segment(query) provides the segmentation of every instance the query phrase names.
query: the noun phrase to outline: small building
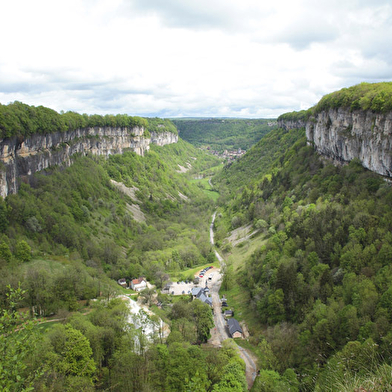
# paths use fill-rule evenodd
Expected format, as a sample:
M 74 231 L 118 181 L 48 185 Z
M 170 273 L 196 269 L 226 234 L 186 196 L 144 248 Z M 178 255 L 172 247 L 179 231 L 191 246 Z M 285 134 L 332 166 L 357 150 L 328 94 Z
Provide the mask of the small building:
M 191 293 L 193 299 L 197 299 L 209 305 L 210 306 L 212 306 L 212 300 L 208 295 L 209 290 L 206 291 L 205 288 L 199 287 L 193 287 Z
M 192 296 L 194 299 L 199 297 L 203 292 L 204 294 L 204 289 L 201 287 L 196 287 L 192 288 L 191 292 Z
M 121 287 L 126 288 L 127 288 L 127 286 L 126 279 L 124 278 L 122 278 L 117 281 L 117 282 Z
M 228 317 L 232 317 L 234 316 L 234 312 L 231 310 L 226 310 L 223 312 L 223 316 L 226 318 Z
M 232 318 L 229 318 L 227 321 L 227 325 L 229 332 L 230 336 L 233 338 L 241 338 L 243 337 L 242 333 L 243 334 L 242 328 L 240 327 L 239 323 L 236 319 Z
M 130 284 L 131 289 L 138 292 L 144 290 L 146 287 L 147 289 L 147 283 L 145 279 L 146 278 L 141 277 L 137 279 L 133 279 Z

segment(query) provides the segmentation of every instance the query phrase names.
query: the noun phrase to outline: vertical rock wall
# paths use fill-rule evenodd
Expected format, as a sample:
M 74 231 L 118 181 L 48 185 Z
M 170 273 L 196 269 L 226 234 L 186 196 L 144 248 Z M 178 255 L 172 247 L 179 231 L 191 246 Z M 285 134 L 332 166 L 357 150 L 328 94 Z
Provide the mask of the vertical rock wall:
M 306 124 L 306 135 L 308 140 L 313 143 L 317 151 L 322 154 L 335 160 L 348 162 L 355 158 L 359 159 L 364 167 L 384 176 L 392 177 L 392 113 L 383 114 L 360 110 L 352 111 L 342 108 L 320 112 L 314 117 L 309 119 Z
M 30 176 L 34 173 L 55 165 L 62 165 L 69 166 L 72 162 L 72 156 L 77 153 L 85 155 L 89 154 L 108 156 L 112 154 L 120 154 L 126 151 L 133 151 L 142 157 L 148 151 L 151 143 L 162 146 L 166 144 L 176 143 L 179 136 L 169 132 L 157 133 L 151 132 L 151 138 L 144 137 L 144 128 L 138 127 L 133 128 L 95 127 L 60 133 L 55 133 L 44 135 L 37 134 L 23 140 L 17 137 L 0 140 L 0 196 L 5 197 L 9 194 L 16 193 L 18 189 L 20 180 L 28 181 Z

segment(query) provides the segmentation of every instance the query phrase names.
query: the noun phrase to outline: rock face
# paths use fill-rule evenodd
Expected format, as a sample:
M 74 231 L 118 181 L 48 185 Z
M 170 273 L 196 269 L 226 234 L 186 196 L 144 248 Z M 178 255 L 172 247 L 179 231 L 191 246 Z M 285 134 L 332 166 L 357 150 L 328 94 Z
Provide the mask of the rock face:
M 318 152 L 335 160 L 348 162 L 355 158 L 359 159 L 364 167 L 384 176 L 392 177 L 392 113 L 383 114 L 360 110 L 352 111 L 343 108 L 339 108 L 321 112 L 314 117 L 309 119 L 306 124 L 306 134 L 308 141 L 312 142 Z
M 151 135 L 151 143 L 161 146 L 168 144 L 177 143 L 178 141 L 178 135 L 175 134 L 170 132 L 166 132 L 156 133 L 152 132 Z
M 306 122 L 303 120 L 278 120 L 278 127 L 288 130 L 289 129 L 297 129 L 306 127 Z
M 37 134 L 23 140 L 16 137 L 0 140 L 0 195 L 4 197 L 18 191 L 19 180 L 28 182 L 30 177 L 34 173 L 55 165 L 62 165 L 69 166 L 72 162 L 72 156 L 77 153 L 85 155 L 89 154 L 108 156 L 112 154 L 120 154 L 126 151 L 132 151 L 142 156 L 149 150 L 151 142 L 160 146 L 178 142 L 178 135 L 169 132 L 157 133 L 151 132 L 151 138 L 144 137 L 144 128 L 139 127 L 131 128 L 95 127 L 66 132 L 43 135 Z

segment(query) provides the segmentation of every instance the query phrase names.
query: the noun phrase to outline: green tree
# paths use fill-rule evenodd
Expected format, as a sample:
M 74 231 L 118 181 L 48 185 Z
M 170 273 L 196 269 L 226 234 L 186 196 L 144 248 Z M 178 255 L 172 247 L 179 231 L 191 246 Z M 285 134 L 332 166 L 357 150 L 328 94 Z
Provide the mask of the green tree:
M 194 300 L 191 304 L 191 308 L 192 310 L 197 332 L 198 340 L 201 342 L 206 342 L 210 337 L 210 331 L 212 327 L 213 329 L 214 323 L 211 308 L 206 304 L 198 300 Z
M 11 260 L 12 256 L 12 254 L 8 245 L 4 242 L 3 241 L 0 245 L 0 261 L 8 262 Z M 0 265 L 1 267 L 1 262 Z
M 48 355 L 47 370 L 66 376 L 72 376 L 81 377 L 89 380 L 91 384 L 93 383 L 96 367 L 92 355 L 93 354 L 88 340 L 81 332 L 75 329 L 69 324 L 65 325 L 56 325 L 49 335 L 54 351 Z
M 24 315 L 17 310 L 17 306 L 23 299 L 25 292 L 20 287 L 13 289 L 9 286 L 7 286 L 8 291 L 6 295 L 8 304 L 7 308 L 2 310 L 0 314 L 0 390 L 9 392 L 28 391 L 33 390 L 32 385 L 41 375 L 39 371 L 29 368 L 27 363 L 27 359 L 35 350 L 39 337 L 33 320 L 26 319 Z
M 232 265 L 226 265 L 226 266 L 222 268 L 223 277 L 222 282 L 222 286 L 224 289 L 225 290 L 230 290 L 232 287 L 235 281 L 235 278 L 234 269 Z
M 15 256 L 19 261 L 23 262 L 27 262 L 31 260 L 31 248 L 27 243 L 26 241 L 22 240 L 16 244 L 15 255 Z
M 246 378 L 243 370 L 240 364 L 235 362 L 231 362 L 225 366 L 223 370 L 224 372 L 223 376 L 219 383 L 216 384 L 213 389 L 213 392 L 244 392 L 248 390 L 247 385 Z
M 273 293 L 268 296 L 268 307 L 267 311 L 268 321 L 269 324 L 274 324 L 284 320 L 285 319 L 284 296 L 283 290 L 280 288 Z
M 7 206 L 2 197 L 0 197 L 0 232 L 4 233 L 7 228 L 9 223 L 7 216 Z

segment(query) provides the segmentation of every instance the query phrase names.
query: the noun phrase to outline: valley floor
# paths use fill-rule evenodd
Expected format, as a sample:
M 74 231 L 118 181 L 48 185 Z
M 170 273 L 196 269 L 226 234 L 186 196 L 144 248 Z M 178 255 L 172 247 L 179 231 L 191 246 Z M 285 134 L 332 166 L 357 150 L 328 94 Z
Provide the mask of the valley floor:
M 223 341 L 230 338 L 226 325 L 226 321 L 223 317 L 219 292 L 222 280 L 222 276 L 219 272 L 210 286 L 214 316 L 214 327 L 211 331 L 211 337 L 208 342 L 214 346 L 220 347 Z M 257 366 L 256 364 L 257 360 L 250 351 L 236 344 L 239 354 L 244 361 L 246 366 L 246 377 L 248 385 L 249 391 L 252 387 L 257 374 Z M 214 244 L 213 226 L 216 214 L 215 212 L 212 217 L 212 222 L 210 228 L 210 241 L 213 246 Z M 215 253 L 222 266 L 226 265 L 223 258 L 215 249 Z

